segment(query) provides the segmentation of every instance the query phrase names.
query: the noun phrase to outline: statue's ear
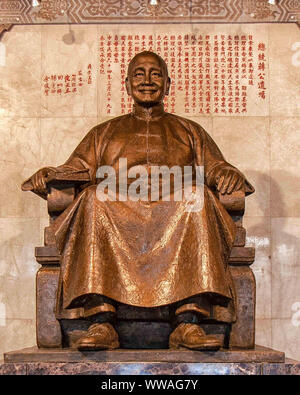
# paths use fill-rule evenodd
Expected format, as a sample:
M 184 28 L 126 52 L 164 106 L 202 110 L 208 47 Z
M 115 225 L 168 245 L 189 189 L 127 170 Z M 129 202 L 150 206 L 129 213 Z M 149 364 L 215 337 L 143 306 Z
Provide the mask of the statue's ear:
M 131 91 L 128 77 L 126 77 L 125 82 L 125 83 L 127 94 L 131 96 Z
M 171 82 L 170 76 L 169 78 L 168 76 L 166 87 L 166 91 L 165 95 L 168 95 L 169 93 Z

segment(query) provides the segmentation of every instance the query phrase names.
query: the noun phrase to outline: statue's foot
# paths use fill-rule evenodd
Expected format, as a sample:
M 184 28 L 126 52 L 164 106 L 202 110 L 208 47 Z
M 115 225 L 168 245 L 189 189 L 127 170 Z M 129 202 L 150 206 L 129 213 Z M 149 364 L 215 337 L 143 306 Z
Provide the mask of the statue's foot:
M 95 323 L 90 326 L 86 335 L 85 335 L 78 340 L 76 344 L 77 349 L 82 351 L 87 350 L 95 350 L 114 349 L 119 348 L 119 342 L 118 335 L 116 331 L 113 326 L 109 323 Z
M 212 335 L 206 335 L 203 329 L 199 325 L 190 323 L 180 323 L 171 334 L 169 338 L 169 349 L 184 349 L 186 348 L 194 350 L 218 350 L 222 345 L 221 341 Z

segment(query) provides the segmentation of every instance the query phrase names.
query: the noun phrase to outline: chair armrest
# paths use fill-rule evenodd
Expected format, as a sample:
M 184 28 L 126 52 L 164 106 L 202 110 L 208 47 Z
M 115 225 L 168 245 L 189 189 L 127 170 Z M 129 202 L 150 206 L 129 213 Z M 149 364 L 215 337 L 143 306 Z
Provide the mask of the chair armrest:
M 47 187 L 47 193 L 42 194 L 34 190 L 32 185 L 31 178 L 25 181 L 22 185 L 22 191 L 31 191 L 35 193 L 39 196 L 47 200 L 48 204 L 48 211 L 50 216 L 56 215 L 61 212 L 65 210 L 74 199 L 78 188 L 82 185 L 90 182 L 90 179 L 88 169 L 85 169 L 81 171 L 69 171 L 61 172 L 55 171 L 46 179 Z
M 223 195 L 216 191 L 216 195 L 229 214 L 242 216 L 244 214 L 245 208 L 245 192 L 241 190 L 233 192 L 230 194 L 225 194 Z
M 44 229 L 44 241 L 45 245 L 55 245 L 55 239 L 53 231 L 51 227 L 51 223 L 72 203 L 75 198 L 77 193 L 80 186 L 87 181 L 79 180 L 69 180 L 56 179 L 46 183 L 48 191 L 46 199 L 47 199 L 48 212 L 50 219 L 50 225 Z
M 237 227 L 236 237 L 234 244 L 235 247 L 244 247 L 246 240 L 246 231 L 242 225 L 242 221 L 245 209 L 245 192 L 241 190 L 234 192 L 230 194 L 225 194 L 223 195 L 216 191 L 216 195 L 220 202 L 225 208 L 234 221 Z
M 75 182 L 52 182 L 48 184 L 47 202 L 48 204 L 48 212 L 51 217 L 60 213 L 63 211 L 71 204 L 75 197 L 76 191 L 76 186 Z
M 67 173 L 55 173 L 51 178 L 47 180 L 47 184 L 48 192 L 47 194 L 48 210 L 50 216 L 59 214 L 66 209 L 73 201 L 80 186 L 89 182 L 90 182 L 90 178 L 88 172 L 84 171 L 85 172 Z

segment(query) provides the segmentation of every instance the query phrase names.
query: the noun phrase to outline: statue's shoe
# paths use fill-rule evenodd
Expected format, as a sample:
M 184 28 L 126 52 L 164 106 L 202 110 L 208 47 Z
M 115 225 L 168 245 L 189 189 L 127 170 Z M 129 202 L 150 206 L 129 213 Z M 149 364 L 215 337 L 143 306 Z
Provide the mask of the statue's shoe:
M 116 331 L 113 326 L 109 323 L 95 323 L 90 326 L 86 335 L 85 335 L 78 340 L 76 344 L 77 349 L 82 351 L 87 350 L 95 350 L 114 349 L 119 348 L 119 340 L 118 335 Z
M 184 348 L 195 350 L 218 350 L 222 345 L 221 341 L 212 335 L 206 335 L 203 329 L 199 325 L 190 323 L 180 323 L 171 334 L 169 338 L 169 348 L 172 349 L 186 349 Z

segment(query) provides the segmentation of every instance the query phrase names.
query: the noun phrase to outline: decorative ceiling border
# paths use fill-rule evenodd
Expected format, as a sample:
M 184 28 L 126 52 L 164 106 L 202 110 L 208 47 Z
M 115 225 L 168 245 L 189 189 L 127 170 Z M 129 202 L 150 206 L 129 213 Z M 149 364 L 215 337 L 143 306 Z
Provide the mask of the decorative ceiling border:
M 167 23 L 256 23 L 260 22 L 267 23 L 300 23 L 300 0 L 275 0 L 271 1 L 265 0 L 0 0 L 0 34 L 7 29 L 2 27 L 7 25 L 46 24 L 105 24 L 156 23 L 160 24 Z

